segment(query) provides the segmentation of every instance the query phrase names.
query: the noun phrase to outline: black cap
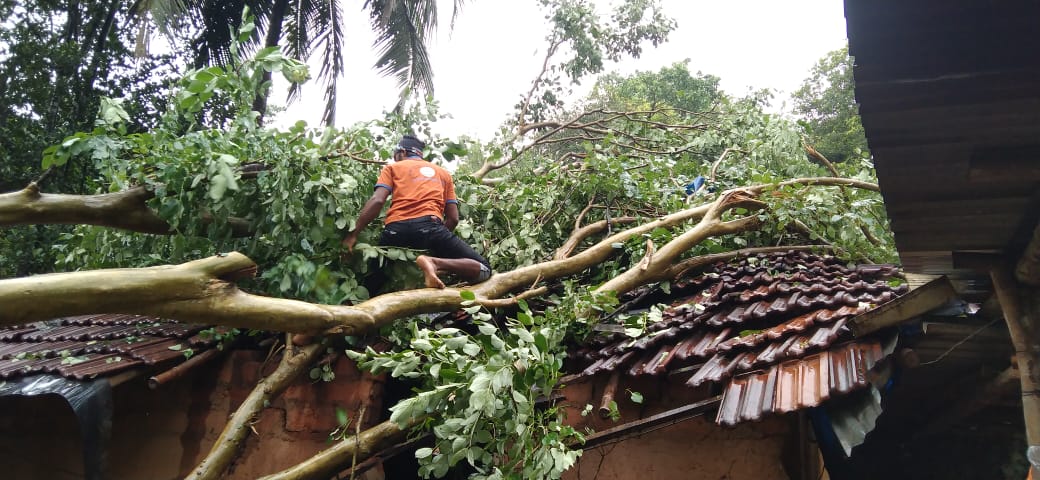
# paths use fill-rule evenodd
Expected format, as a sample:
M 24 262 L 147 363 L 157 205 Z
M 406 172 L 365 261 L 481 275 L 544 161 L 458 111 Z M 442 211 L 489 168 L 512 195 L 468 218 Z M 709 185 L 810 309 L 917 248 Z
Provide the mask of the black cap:
M 427 145 L 416 137 L 411 135 L 404 135 L 398 144 L 398 149 L 402 150 L 411 155 L 422 157 L 423 155 L 423 150 Z

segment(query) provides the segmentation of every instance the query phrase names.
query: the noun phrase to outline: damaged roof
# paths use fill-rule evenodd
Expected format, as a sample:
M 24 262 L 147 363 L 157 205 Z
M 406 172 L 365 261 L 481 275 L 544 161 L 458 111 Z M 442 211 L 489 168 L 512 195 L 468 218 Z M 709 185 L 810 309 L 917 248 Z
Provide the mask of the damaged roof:
M 682 298 L 663 309 L 661 320 L 646 326 L 646 333 L 635 339 L 619 332 L 594 336 L 587 345 L 570 353 L 571 368 L 580 377 L 618 371 L 630 377 L 682 375 L 687 386 L 696 387 L 710 383 L 722 386 L 723 396 L 717 422 L 728 425 L 761 418 L 764 414 L 787 412 L 818 405 L 829 398 L 868 386 L 868 371 L 889 352 L 881 337 L 854 338 L 848 324 L 852 318 L 909 291 L 897 267 L 890 265 L 848 266 L 837 258 L 799 251 L 757 255 L 711 266 L 706 272 L 680 279 L 671 287 L 671 298 Z
M 114 375 L 136 368 L 169 365 L 217 346 L 217 339 L 206 331 L 208 326 L 187 324 L 148 316 L 117 314 L 102 314 L 67 317 L 19 326 L 0 328 L 0 379 L 9 380 L 37 374 L 50 374 L 78 380 L 85 380 Z

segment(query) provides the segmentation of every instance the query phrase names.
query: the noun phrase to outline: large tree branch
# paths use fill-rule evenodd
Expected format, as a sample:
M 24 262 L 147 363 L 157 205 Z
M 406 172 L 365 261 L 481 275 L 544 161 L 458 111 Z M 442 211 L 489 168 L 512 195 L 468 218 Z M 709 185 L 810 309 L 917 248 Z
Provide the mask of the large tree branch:
M 232 253 L 180 264 L 136 269 L 112 269 L 33 276 L 0 281 L 0 327 L 72 315 L 95 313 L 126 313 L 151 315 L 199 324 L 219 324 L 234 327 L 307 333 L 364 334 L 404 316 L 458 309 L 461 305 L 460 289 L 422 289 L 389 293 L 353 306 L 315 304 L 294 300 L 253 295 L 239 290 L 232 281 L 246 273 L 255 273 L 256 265 L 244 255 Z M 479 301 L 494 300 L 532 284 L 536 279 L 551 280 L 576 274 L 606 260 L 617 252 L 614 245 L 659 228 L 671 228 L 687 221 L 709 218 L 660 249 L 644 273 L 646 279 L 655 278 L 684 251 L 707 236 L 746 230 L 753 226 L 747 219 L 721 223 L 721 213 L 738 205 L 757 209 L 758 203 L 750 197 L 774 186 L 761 185 L 725 193 L 713 203 L 683 210 L 611 235 L 573 256 L 548 261 L 497 274 L 486 282 L 470 287 Z M 846 185 L 876 190 L 876 185 L 851 180 L 830 178 L 807 178 L 783 182 L 779 185 Z M 636 278 L 626 277 L 608 282 L 611 288 L 633 289 Z
M 74 195 L 41 193 L 36 183 L 32 183 L 21 191 L 0 194 L 0 225 L 57 224 L 87 224 L 157 234 L 170 234 L 170 226 L 147 207 L 146 202 L 153 194 L 143 187 L 137 187 L 121 192 L 96 195 Z
M 154 194 L 144 186 L 137 186 L 121 192 L 91 195 L 50 194 L 41 192 L 35 182 L 19 191 L 0 194 L 0 226 L 39 224 L 83 224 L 114 228 L 150 234 L 168 235 L 174 233 L 169 224 L 148 207 L 146 203 Z M 235 236 L 248 236 L 251 231 L 249 223 L 243 219 L 229 218 L 228 222 Z
M 627 225 L 636 221 L 637 217 L 620 217 L 607 220 L 601 220 L 575 229 L 561 247 L 556 252 L 554 256 L 556 260 L 567 258 L 577 247 L 584 240 L 594 235 L 606 230 L 613 225 Z
M 185 480 L 205 480 L 222 478 L 225 472 L 237 455 L 240 447 L 250 431 L 255 417 L 264 409 L 269 402 L 278 396 L 326 350 L 320 343 L 297 348 L 291 347 L 286 348 L 278 368 L 268 376 L 260 381 L 231 417 L 220 435 L 203 461 L 187 476 Z
M 708 210 L 697 225 L 665 244 L 645 260 L 645 264 L 632 268 L 602 284 L 596 291 L 613 291 L 619 294 L 629 291 L 643 284 L 666 279 L 670 268 L 682 254 L 705 239 L 710 237 L 743 232 L 757 228 L 762 224 L 756 215 L 731 221 L 723 222 L 722 215 L 728 210 L 739 207 L 754 210 L 764 208 L 765 204 L 752 198 L 747 192 L 740 190 L 732 190 L 726 192 L 710 205 Z
M 283 471 L 260 478 L 262 480 L 298 480 L 324 478 L 331 478 L 337 473 L 348 467 L 354 459 L 361 460 L 405 440 L 411 427 L 421 422 L 423 418 L 412 418 L 410 424 L 402 427 L 393 422 L 388 420 L 363 431 L 354 437 L 346 438 L 327 449 L 299 464 Z

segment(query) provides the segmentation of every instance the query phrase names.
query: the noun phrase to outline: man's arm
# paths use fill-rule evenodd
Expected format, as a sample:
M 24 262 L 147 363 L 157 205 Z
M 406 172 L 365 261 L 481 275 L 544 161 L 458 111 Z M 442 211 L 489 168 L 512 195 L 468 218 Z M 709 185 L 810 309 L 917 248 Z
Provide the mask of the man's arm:
M 353 248 L 356 243 L 358 233 L 364 229 L 380 213 L 390 193 L 389 189 L 382 187 L 376 187 L 374 193 L 361 209 L 354 229 L 347 233 L 342 241 L 342 245 L 352 252 Z
M 444 222 L 445 226 L 449 231 L 453 231 L 459 222 L 459 212 L 457 203 L 446 203 L 444 211 Z

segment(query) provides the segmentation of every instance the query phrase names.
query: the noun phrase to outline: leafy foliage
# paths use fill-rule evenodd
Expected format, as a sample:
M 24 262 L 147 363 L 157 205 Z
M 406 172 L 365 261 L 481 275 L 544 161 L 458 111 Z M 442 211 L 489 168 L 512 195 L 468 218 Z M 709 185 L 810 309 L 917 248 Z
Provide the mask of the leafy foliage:
M 609 16 L 602 15 L 590 0 L 538 0 L 547 12 L 546 19 L 552 27 L 547 37 L 546 69 L 537 76 L 530 92 L 517 106 L 519 124 L 539 122 L 549 118 L 563 106 L 562 100 L 567 82 L 576 84 L 587 76 L 603 72 L 605 60 L 616 61 L 625 56 L 638 58 L 646 41 L 656 46 L 663 42 L 676 25 L 674 20 L 664 14 L 659 0 L 626 0 L 615 4 Z M 563 57 L 557 62 L 553 62 L 554 57 Z
M 638 72 L 626 77 L 613 72 L 599 76 L 586 104 L 618 111 L 635 111 L 668 108 L 689 112 L 701 112 L 709 110 L 721 99 L 721 93 L 718 88 L 719 78 L 715 76 L 701 73 L 691 74 L 689 70 L 689 59 L 662 68 L 659 72 Z
M 833 162 L 855 161 L 862 158 L 870 158 L 865 135 L 854 96 L 853 60 L 848 53 L 848 47 L 829 52 L 813 66 L 810 76 L 793 95 L 796 111 L 804 117 L 804 125 L 813 144 L 828 159 Z
M 419 382 L 416 395 L 392 407 L 391 419 L 405 427 L 411 419 L 426 418 L 424 427 L 433 431 L 436 438 L 434 447 L 422 448 L 415 453 L 420 463 L 419 474 L 424 477 L 443 477 L 451 467 L 464 460 L 475 469 L 474 479 L 495 479 L 558 478 L 574 464 L 580 454 L 573 446 L 583 441 L 583 436 L 565 423 L 558 407 L 537 405 L 556 387 L 565 354 L 561 344 L 572 320 L 554 314 L 534 315 L 525 302 L 521 301 L 517 319 L 510 319 L 502 329 L 478 306 L 467 307 L 475 332 L 471 334 L 457 328 L 425 329 L 412 320 L 404 337 L 399 339 L 407 348 L 388 353 L 378 353 L 370 348 L 364 353 L 346 352 L 365 368 L 377 373 L 388 372 L 395 378 L 411 378 Z

